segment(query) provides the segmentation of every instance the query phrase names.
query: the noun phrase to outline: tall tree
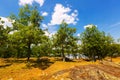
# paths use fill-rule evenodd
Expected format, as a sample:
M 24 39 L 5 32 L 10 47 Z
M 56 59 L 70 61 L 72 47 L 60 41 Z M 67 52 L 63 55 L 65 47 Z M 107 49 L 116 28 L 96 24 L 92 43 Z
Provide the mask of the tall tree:
M 27 60 L 29 61 L 31 54 L 32 54 L 31 47 L 32 44 L 36 44 L 36 45 L 41 43 L 43 38 L 46 36 L 44 36 L 44 32 L 43 32 L 41 28 L 40 30 L 40 25 L 43 19 L 42 15 L 41 17 L 37 9 L 37 7 L 32 7 L 28 5 L 23 6 L 25 7 L 20 8 L 19 15 L 17 17 L 11 16 L 10 18 L 15 20 L 15 22 L 13 24 L 13 28 L 14 32 L 16 29 L 16 32 L 12 33 L 14 34 L 10 36 L 12 36 L 17 40 L 18 40 L 17 42 L 21 44 L 22 43 L 25 45 L 23 46 L 27 48 Z
M 55 34 L 56 38 L 55 43 L 55 46 L 59 47 L 60 50 L 62 55 L 63 61 L 65 61 L 65 53 L 64 55 L 66 47 L 69 45 L 70 46 L 72 42 L 72 41 L 74 38 L 74 36 L 73 36 L 76 31 L 76 29 L 74 28 L 68 27 L 68 24 L 63 21 L 60 25 L 59 31 L 58 29 L 56 36 Z

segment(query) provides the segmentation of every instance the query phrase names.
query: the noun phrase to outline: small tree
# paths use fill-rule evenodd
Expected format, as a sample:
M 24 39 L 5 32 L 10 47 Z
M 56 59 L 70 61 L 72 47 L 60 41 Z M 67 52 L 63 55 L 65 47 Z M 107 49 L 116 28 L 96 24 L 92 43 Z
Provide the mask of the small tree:
M 109 51 L 108 56 L 112 57 L 111 58 L 110 61 L 112 62 L 113 55 L 114 56 L 118 56 L 119 49 L 119 45 L 114 43 L 112 44 L 110 44 L 109 47 Z

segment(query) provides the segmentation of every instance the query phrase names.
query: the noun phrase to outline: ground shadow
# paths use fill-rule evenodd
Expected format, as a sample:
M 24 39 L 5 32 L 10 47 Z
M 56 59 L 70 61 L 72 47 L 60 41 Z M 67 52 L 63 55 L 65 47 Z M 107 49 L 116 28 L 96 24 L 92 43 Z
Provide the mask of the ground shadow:
M 3 68 L 8 67 L 15 63 L 25 63 L 27 61 L 24 59 L 20 59 L 8 58 L 4 58 L 3 60 L 3 64 L 0 64 L 0 68 Z
M 16 64 L 25 63 L 26 65 L 27 66 L 23 67 L 23 69 L 26 68 L 31 69 L 32 67 L 37 68 L 44 70 L 51 66 L 54 62 L 55 61 L 50 61 L 50 59 L 48 58 L 41 58 L 39 59 L 31 58 L 28 62 L 26 58 L 18 58 L 20 59 L 16 58 L 7 58 L 3 60 L 5 61 L 4 62 L 5 64 L 0 65 L 0 68 L 8 67 L 15 63 L 15 64 L 18 63 Z
M 53 63 L 54 65 L 54 62 L 58 61 L 62 61 L 62 58 L 61 57 L 57 58 L 56 58 L 52 60 L 50 58 L 46 57 L 41 57 L 40 59 L 32 58 L 29 60 L 29 63 L 26 58 L 18 58 L 20 59 L 16 58 L 9 58 L 11 59 L 7 58 L 9 59 L 4 59 L 5 65 L 1 65 L 0 68 L 4 67 L 8 67 L 13 64 L 16 63 L 14 64 L 18 63 L 17 64 L 21 63 L 25 63 L 26 65 L 27 66 L 23 67 L 23 69 L 26 68 L 31 69 L 32 67 L 42 69 L 40 70 L 44 70 L 51 66 Z M 76 62 L 72 60 L 73 59 L 65 58 L 65 61 L 68 62 Z
M 32 67 L 39 68 L 43 70 L 47 69 L 49 67 L 53 64 L 55 63 L 49 60 L 51 59 L 46 58 L 42 58 L 40 59 L 39 59 L 36 61 L 31 65 L 29 66 Z
M 9 64 L 1 65 L 0 64 L 0 68 L 4 68 L 12 65 L 11 63 L 7 63 Z
M 4 61 L 7 63 L 26 63 L 27 62 L 26 59 L 21 59 L 23 58 L 18 59 L 20 58 L 16 59 L 12 58 L 14 59 L 5 59 Z

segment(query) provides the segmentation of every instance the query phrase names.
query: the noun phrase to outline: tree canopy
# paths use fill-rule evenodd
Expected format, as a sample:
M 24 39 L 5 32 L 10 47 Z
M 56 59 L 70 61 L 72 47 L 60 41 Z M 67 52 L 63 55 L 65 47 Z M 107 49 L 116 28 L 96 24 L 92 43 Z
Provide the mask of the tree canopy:
M 72 54 L 75 58 L 80 54 L 87 56 L 91 60 L 96 61 L 96 59 L 97 59 L 101 60 L 107 56 L 110 56 L 111 58 L 114 56 L 119 56 L 120 54 L 120 46 L 119 42 L 120 40 L 118 38 L 118 42 L 115 42 L 113 38 L 110 34 L 106 34 L 104 31 L 100 31 L 95 25 L 91 24 L 89 28 L 88 26 L 80 35 L 80 37 L 77 37 L 76 34 L 76 28 L 71 27 L 63 20 L 61 24 L 60 23 L 59 28 L 55 34 L 50 37 L 45 35 L 45 29 L 44 31 L 41 27 L 42 22 L 44 18 L 41 15 L 36 6 L 32 6 L 26 5 L 22 7 L 21 7 L 19 11 L 18 15 L 11 14 L 9 17 L 12 22 L 12 27 L 6 26 L 5 28 L 4 25 L 4 20 L 3 22 L 0 18 L 0 57 L 5 57 L 3 58 L 12 57 L 18 57 L 16 58 L 26 57 L 29 62 L 30 57 L 37 57 L 39 58 L 43 56 L 57 56 L 57 55 L 62 57 L 63 61 L 65 61 L 67 56 Z M 78 41 L 80 41 L 80 44 L 78 44 Z

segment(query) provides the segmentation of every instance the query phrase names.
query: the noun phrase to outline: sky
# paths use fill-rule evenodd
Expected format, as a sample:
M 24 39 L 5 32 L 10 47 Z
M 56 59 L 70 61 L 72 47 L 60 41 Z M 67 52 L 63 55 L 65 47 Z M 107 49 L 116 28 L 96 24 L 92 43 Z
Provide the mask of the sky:
M 42 30 L 43 29 L 48 28 L 49 33 L 54 34 L 58 29 L 60 24 L 63 20 L 67 22 L 69 25 L 69 26 L 73 27 L 77 29 L 77 31 L 75 35 L 79 35 L 81 33 L 86 29 L 84 28 L 86 25 L 93 24 L 97 26 L 99 30 L 104 31 L 108 34 L 109 32 L 113 38 L 116 39 L 120 38 L 120 0 L 1 0 L 0 3 L 0 16 L 6 21 L 6 25 L 10 25 L 9 20 L 7 20 L 7 17 L 10 16 L 11 13 L 13 13 L 16 15 L 18 15 L 19 11 L 19 8 L 27 4 L 34 6 L 32 5 L 37 5 L 38 7 L 38 9 L 41 15 L 44 16 L 44 19 L 41 25 Z

